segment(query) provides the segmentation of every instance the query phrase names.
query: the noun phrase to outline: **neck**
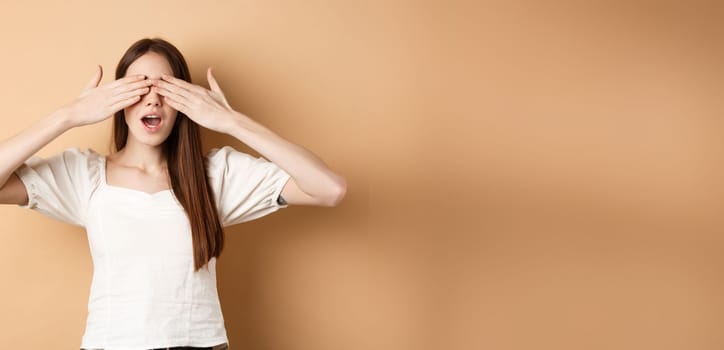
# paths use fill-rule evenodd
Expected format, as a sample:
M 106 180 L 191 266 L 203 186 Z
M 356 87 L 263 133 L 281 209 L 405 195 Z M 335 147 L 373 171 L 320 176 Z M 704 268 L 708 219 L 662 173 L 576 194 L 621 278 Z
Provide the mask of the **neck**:
M 156 146 L 154 146 L 143 144 L 134 140 L 133 137 L 129 137 L 125 146 L 122 150 L 118 151 L 114 159 L 125 165 L 131 167 L 135 167 L 147 172 L 154 173 L 162 171 L 167 168 L 167 164 L 165 155 L 163 151 L 163 144 Z

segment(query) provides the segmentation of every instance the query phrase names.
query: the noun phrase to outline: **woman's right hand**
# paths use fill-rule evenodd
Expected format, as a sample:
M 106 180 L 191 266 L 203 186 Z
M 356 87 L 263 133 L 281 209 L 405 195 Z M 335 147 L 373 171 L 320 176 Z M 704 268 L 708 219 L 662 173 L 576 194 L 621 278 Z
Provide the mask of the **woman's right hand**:
M 95 74 L 78 98 L 71 103 L 63 107 L 73 127 L 97 123 L 107 119 L 112 116 L 118 111 L 134 104 L 140 100 L 141 96 L 149 92 L 149 88 L 153 81 L 142 75 L 128 76 L 98 87 L 103 75 L 102 67 L 99 65 Z

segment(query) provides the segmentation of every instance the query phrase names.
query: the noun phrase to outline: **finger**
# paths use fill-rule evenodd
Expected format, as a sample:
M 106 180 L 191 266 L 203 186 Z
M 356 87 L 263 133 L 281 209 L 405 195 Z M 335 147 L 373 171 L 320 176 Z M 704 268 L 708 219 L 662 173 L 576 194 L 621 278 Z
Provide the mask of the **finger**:
M 118 102 L 112 105 L 111 104 L 111 108 L 114 112 L 119 111 L 140 101 L 141 96 L 135 96 Z
M 103 73 L 101 64 L 100 66 L 99 64 L 96 69 L 96 71 L 91 79 L 85 87 L 84 90 L 92 89 L 93 88 L 97 87 L 102 78 Z
M 213 75 L 213 68 L 209 66 L 207 73 L 207 79 L 209 83 L 211 90 L 219 95 L 223 103 L 227 108 L 231 109 L 231 107 L 226 98 L 218 83 Z
M 166 74 L 161 75 L 162 81 L 164 81 L 180 87 L 186 90 L 198 93 L 205 93 L 206 89 L 202 87 L 174 77 Z
M 188 116 L 190 115 L 190 109 L 187 105 L 182 102 L 181 102 L 169 97 L 164 97 L 164 101 L 170 106 L 176 110 L 181 112 Z
M 157 89 L 155 91 L 164 96 L 170 97 L 178 101 L 188 101 L 194 98 L 192 93 L 177 86 L 163 81 L 156 81 L 153 86 Z
M 121 85 L 115 88 L 114 91 L 117 93 L 123 93 L 141 88 L 145 87 L 149 87 L 153 85 L 153 80 L 149 79 L 145 79 L 147 80 L 135 81 Z
M 207 71 L 207 79 L 209 83 L 209 85 L 212 91 L 216 92 L 223 96 L 225 96 L 224 95 L 214 76 L 212 70 L 214 69 L 210 66 Z
M 150 90 L 151 89 L 147 87 L 143 87 L 135 90 L 134 90 L 116 95 L 112 98 L 112 102 L 116 102 L 128 99 L 137 96 L 141 96 L 147 94 Z
M 145 77 L 147 76 L 140 74 L 142 75 L 134 75 L 121 78 L 114 81 L 106 85 L 106 87 L 111 88 L 115 88 L 119 86 L 135 82 L 141 81 L 147 78 Z

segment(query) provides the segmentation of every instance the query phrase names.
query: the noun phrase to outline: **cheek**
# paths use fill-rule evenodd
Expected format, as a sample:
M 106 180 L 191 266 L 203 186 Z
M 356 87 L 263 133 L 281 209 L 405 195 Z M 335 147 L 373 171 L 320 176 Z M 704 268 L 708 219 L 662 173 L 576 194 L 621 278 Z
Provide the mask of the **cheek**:
M 168 108 L 165 112 L 166 115 L 170 117 L 169 119 L 173 122 L 170 124 L 173 124 L 177 118 L 178 116 L 178 112 L 175 110 L 171 108 Z
M 129 118 L 127 117 L 135 114 L 138 107 L 140 101 L 132 105 L 125 108 L 124 109 L 124 114 L 126 118 Z

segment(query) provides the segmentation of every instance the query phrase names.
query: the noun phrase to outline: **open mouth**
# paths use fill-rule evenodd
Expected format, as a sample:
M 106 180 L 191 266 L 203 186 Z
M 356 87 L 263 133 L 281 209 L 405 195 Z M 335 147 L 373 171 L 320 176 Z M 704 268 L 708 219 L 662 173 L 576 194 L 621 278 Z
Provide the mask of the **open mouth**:
M 158 116 L 154 115 L 149 115 L 142 118 L 141 121 L 146 129 L 147 131 L 152 132 L 156 131 L 159 129 L 163 122 L 162 118 Z

